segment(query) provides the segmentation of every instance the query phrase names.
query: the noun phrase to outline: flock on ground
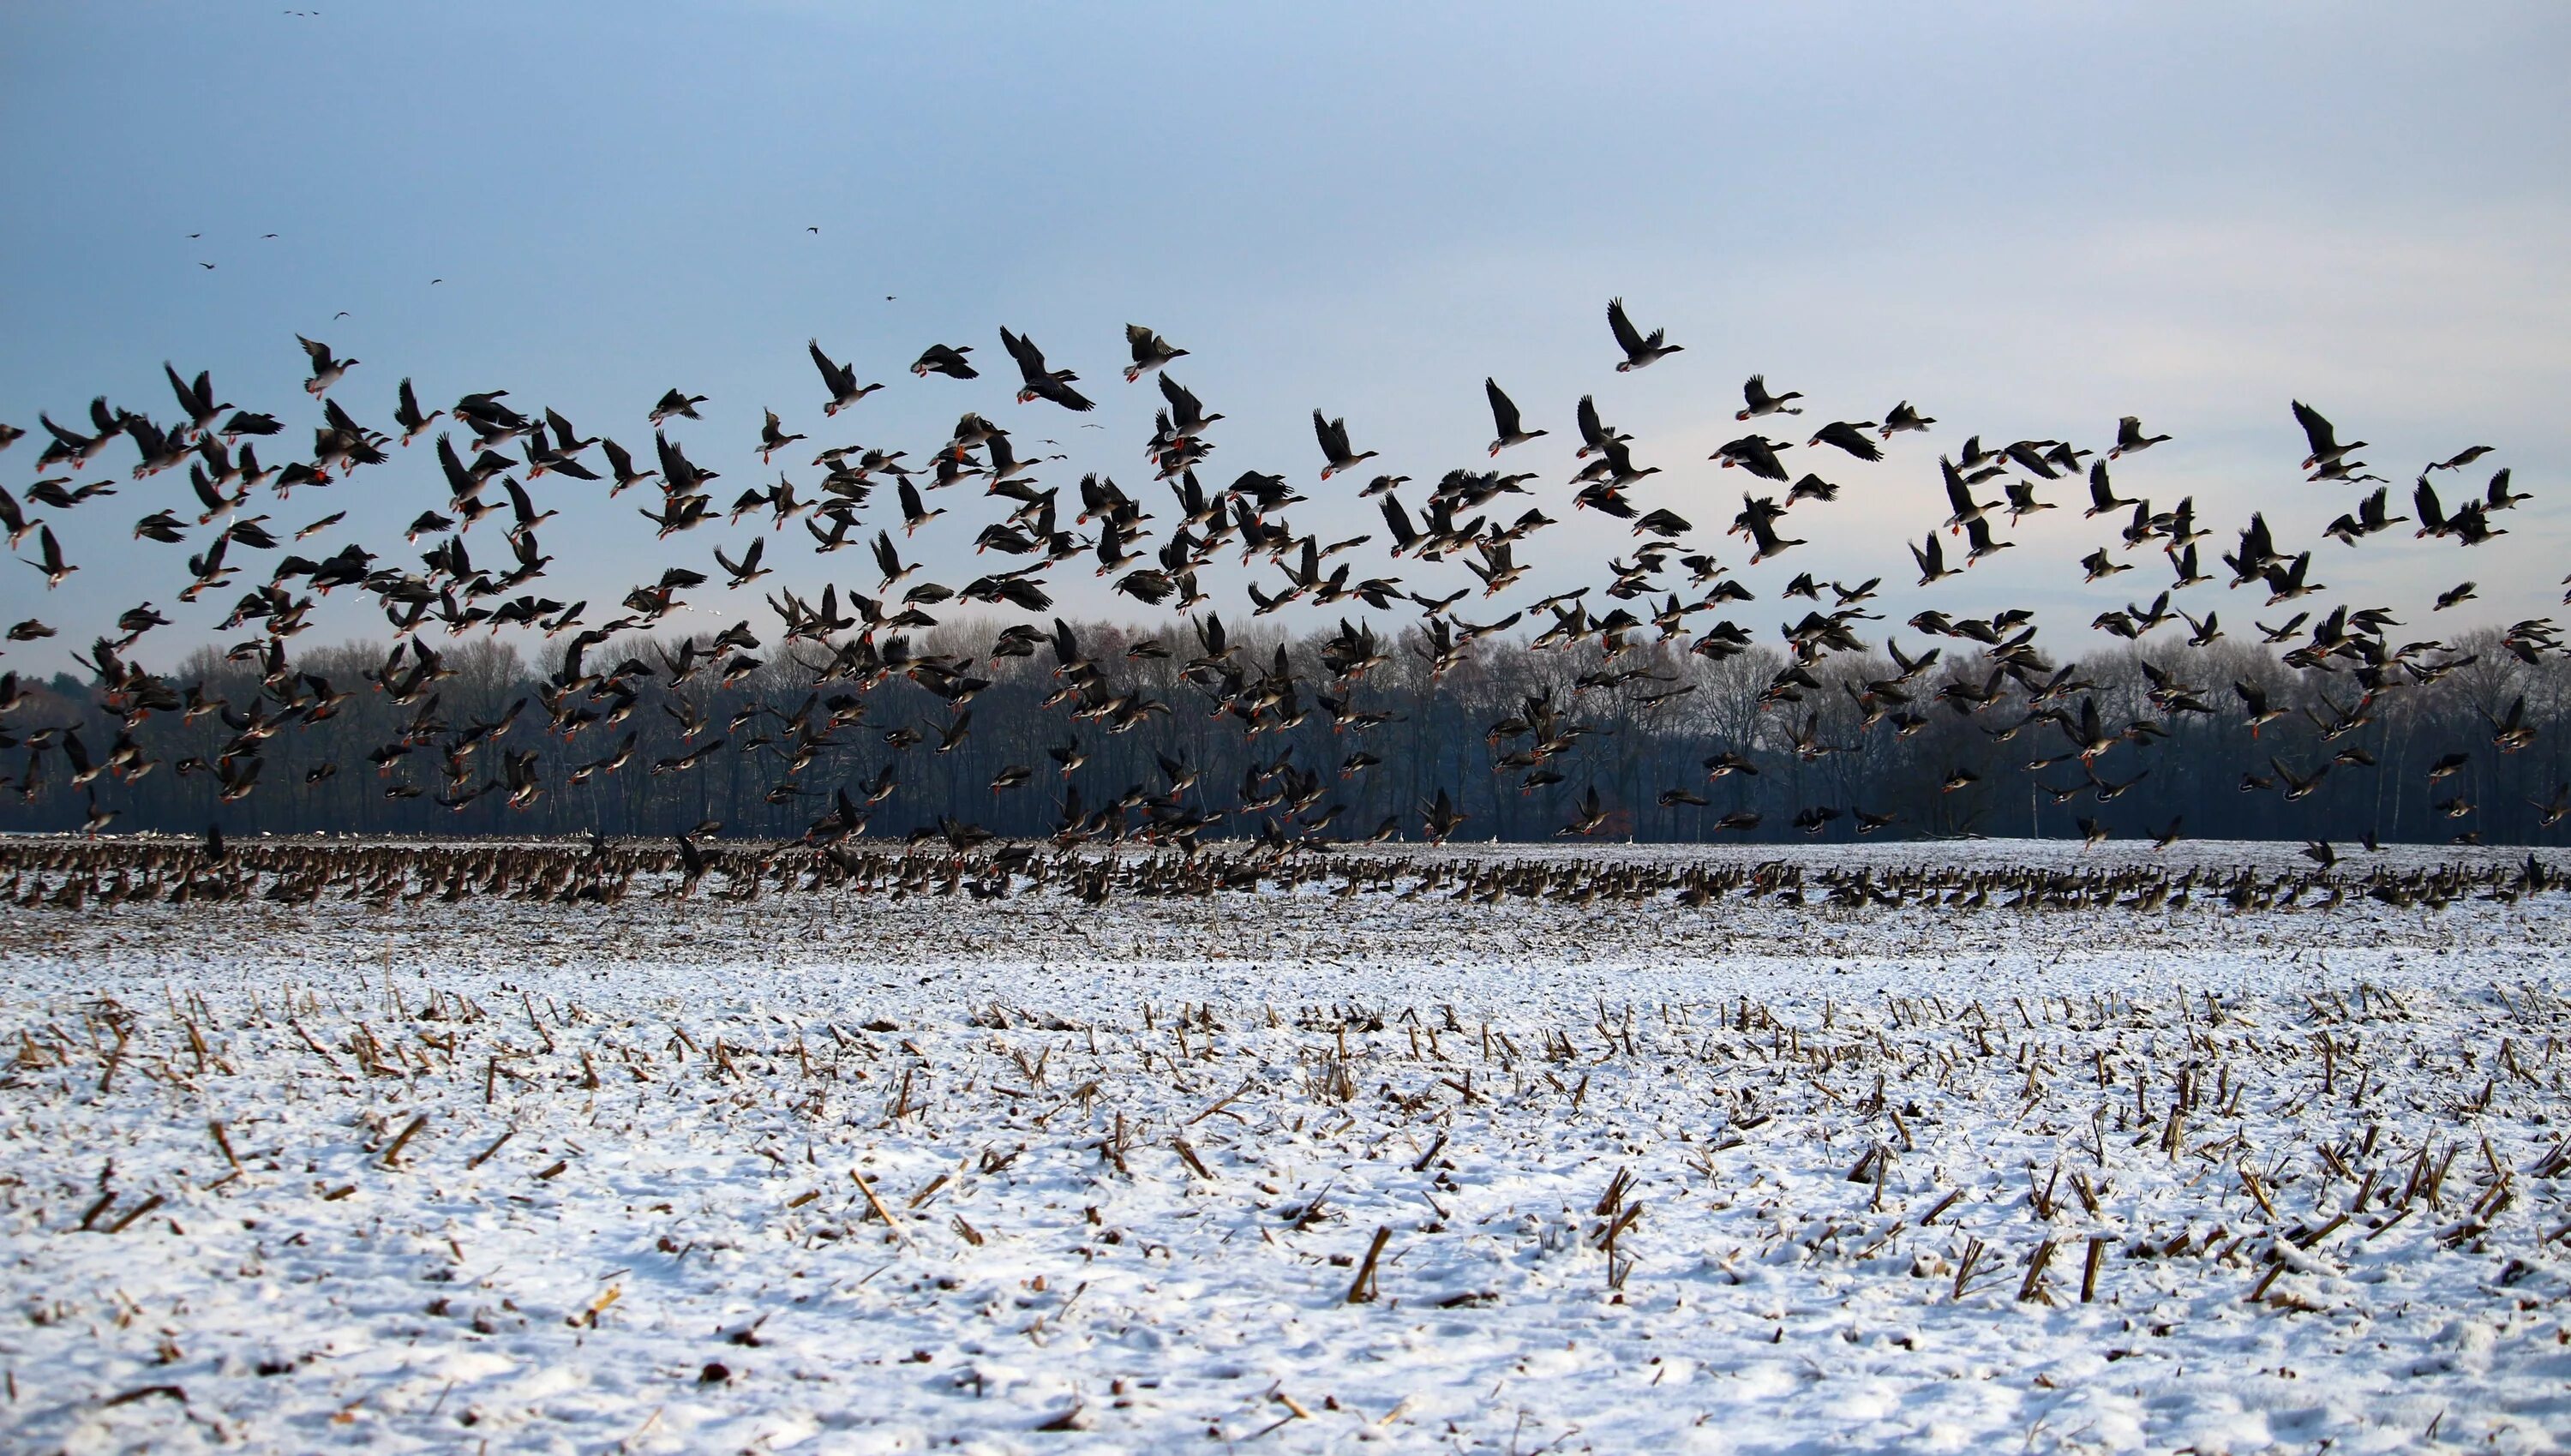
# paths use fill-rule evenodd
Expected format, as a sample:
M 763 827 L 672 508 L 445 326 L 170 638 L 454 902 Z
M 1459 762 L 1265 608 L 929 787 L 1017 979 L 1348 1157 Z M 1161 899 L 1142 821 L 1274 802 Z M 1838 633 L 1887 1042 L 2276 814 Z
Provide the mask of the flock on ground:
M 1262 760 L 1230 808 L 1209 801 L 1187 762 L 1161 757 L 1166 781 L 1087 808 L 1070 778 L 1084 756 L 1079 728 L 1118 733 L 1182 710 L 1211 712 L 1253 737 L 1320 715 L 1360 735 L 1393 717 L 1364 707 L 1364 678 L 1398 649 L 1359 610 L 1421 613 L 1417 648 L 1439 676 L 1522 628 L 1536 650 L 1595 643 L 1602 667 L 1488 725 L 1493 771 L 1529 789 L 1563 781 L 1591 692 L 1649 707 L 1690 692 L 1628 654 L 1645 643 L 1678 642 L 1716 662 L 1751 650 L 1752 633 L 1722 614 L 1755 593 L 1690 518 L 1644 499 L 1664 467 L 1584 395 L 1559 438 L 1488 378 L 1489 458 L 1424 485 L 1367 467 L 1378 456 L 1344 420 L 1314 409 L 1318 481 L 1249 470 L 1209 487 L 1219 413 L 1172 375 L 1190 351 L 1129 324 L 1127 386 L 1152 376 L 1165 402 L 1142 454 L 1168 503 L 1093 472 L 1068 500 L 1006 427 L 971 409 L 925 454 L 818 439 L 881 387 L 812 341 L 819 418 L 766 414 L 754 453 L 774 482 L 722 493 L 689 433 L 707 396 L 673 387 L 636 420 L 653 434 L 644 453 L 490 388 L 426 410 L 407 377 L 396 386 L 389 433 L 347 407 L 358 361 L 304 338 L 319 417 L 308 458 L 263 461 L 289 427 L 164 365 L 179 416 L 166 423 L 98 397 L 79 427 L 39 414 L 38 480 L 0 496 L 0 528 L 50 590 L 76 571 L 55 522 L 135 487 L 110 482 L 128 458 L 134 482 L 185 469 L 191 492 L 137 519 L 134 536 L 186 550 L 186 579 L 123 612 L 80 659 L 121 729 L 108 745 L 84 743 L 77 724 L 32 722 L 42 697 L 0 674 L 0 747 L 26 750 L 5 786 L 32 802 L 59 783 L 86 796 L 93 835 L 118 816 L 97 790 L 160 768 L 137 731 L 151 719 L 218 720 L 231 736 L 167 766 L 203 783 L 211 812 L 257 792 L 267 742 L 326 722 L 364 691 L 411 713 L 400 734 L 365 753 L 390 796 L 461 808 L 493 793 L 521 808 L 556 786 L 620 773 L 691 774 L 722 753 L 755 754 L 775 803 L 806 795 L 828 805 L 804 836 L 819 845 L 859 836 L 902 775 L 828 784 L 836 753 L 863 734 L 898 752 L 951 750 L 970 730 L 978 662 L 914 644 L 951 603 L 1002 614 L 989 663 L 1050 653 L 1060 685 L 1042 707 L 1066 715 L 1059 844 L 1135 839 L 1193 850 L 1200 836 L 1258 813 L 1271 848 L 1323 844 L 1325 770 L 1364 771 L 1363 750 L 1334 765 Z M 2280 541 L 2254 512 L 2211 574 L 2201 556 L 2215 533 L 2188 498 L 2166 508 L 2120 493 L 2116 463 L 2168 441 L 2127 415 L 2103 451 L 2061 439 L 1965 440 L 1936 456 L 1950 515 L 1910 552 L 1926 589 L 2018 544 L 2008 534 L 2030 514 L 2077 507 L 2109 537 L 2077 565 L 2087 583 L 2138 570 L 2161 574 L 2150 601 L 2101 614 L 2090 627 L 2119 639 L 2209 646 L 2227 635 L 2216 611 L 2190 612 L 2184 594 L 2225 580 L 2287 618 L 2256 629 L 2285 666 L 2320 685 L 2319 757 L 2246 775 L 2241 787 L 2297 800 L 2339 787 L 2374 760 L 2353 738 L 2389 695 L 2427 691 L 2477 657 L 2436 639 L 2398 641 L 2391 607 L 2304 601 L 2325 591 L 2312 546 Z M 2148 714 L 2104 712 L 2079 663 L 2048 656 L 2032 609 L 1969 617 L 1922 610 L 1907 626 L 1949 646 L 1882 644 L 1897 672 L 1843 688 L 1860 714 L 1856 741 L 1826 742 L 1809 708 L 1831 655 L 1859 653 L 1880 580 L 1818 582 L 1803 572 L 1774 591 L 1811 604 L 1781 630 L 1787 658 L 1759 701 L 1787 713 L 1794 753 L 1808 761 L 1925 728 L 1932 711 L 1991 716 L 1993 736 L 2050 728 L 2026 772 L 2066 765 L 2102 802 L 2127 788 L 2101 760 L 2150 747 L 2179 714 L 2232 719 L 2249 734 L 2290 712 L 2251 683 L 2189 682 L 2184 654 L 2143 663 Z M 1741 433 L 1710 457 L 1749 480 L 1727 534 L 1747 541 L 1743 571 L 1779 561 L 1817 532 L 1840 488 L 1826 476 L 1883 461 L 1939 425 L 1911 403 L 1771 436 L 1806 397 L 1753 374 L 1742 388 Z M 2297 400 L 2311 481 L 2375 487 L 2323 532 L 2348 547 L 2398 527 L 2469 550 L 2508 533 L 2493 521 L 2528 499 L 2502 467 L 2476 490 L 2461 474 L 2492 452 L 2476 444 L 2419 470 L 2406 514 L 2325 416 Z M 1190 614 L 1200 651 L 1181 674 L 1203 702 L 1156 699 L 1058 617 L 1047 632 L 1048 574 L 1082 564 L 1143 605 Z M 547 523 L 607 509 L 629 490 L 675 559 L 606 613 L 545 595 Z M 538 706 L 550 744 L 515 747 L 527 700 L 468 724 L 440 716 L 441 642 L 503 631 L 563 640 Z M 265 508 L 384 465 L 395 442 L 433 449 L 448 493 L 391 542 L 331 541 L 344 510 L 294 526 Z M 770 590 L 771 626 L 744 621 L 653 664 L 617 644 L 671 627 L 694 593 L 749 588 L 771 575 L 770 546 L 871 555 L 870 589 Z M 690 722 L 680 752 L 638 760 L 630 720 L 642 686 L 729 688 L 765 668 L 764 652 L 809 677 L 801 697 Z M 396 636 L 365 686 L 339 686 L 298 667 L 292 642 L 334 589 L 372 597 Z M 1515 602 L 1528 539 L 1560 521 L 1547 506 L 1629 522 L 1634 545 L 1578 589 Z M 254 702 L 144 669 L 137 649 L 173 620 L 155 600 L 202 608 L 260 679 Z M 1311 676 L 1233 640 L 1243 605 L 1257 618 L 1302 605 L 1345 612 Z M 975 559 L 1013 561 L 955 586 L 924 579 L 904 543 L 948 511 L 976 518 Z M 1020 402 L 1087 413 L 1095 403 L 1033 340 L 1002 327 Z M 946 700 L 952 716 L 941 729 L 867 724 L 867 692 L 898 678 Z M 1657 364 L 1684 347 L 1634 324 L 1620 298 L 1606 309 L 1619 373 Z M 1296 506 L 1339 517 L 1359 476 L 1383 528 L 1328 542 L 1292 523 Z M 972 345 L 935 343 L 909 365 L 930 389 L 978 379 Z M 2497 647 L 2530 664 L 2565 652 L 2553 622 L 2537 616 L 2508 627 Z M 2523 700 L 2482 716 L 2496 751 L 2523 749 L 2537 733 Z M 1465 818 L 1444 786 L 1416 805 L 1418 836 L 1442 843 Z M 1597 834 L 1616 812 L 1591 786 L 1560 833 Z M 1250 577 L 1220 610 L 1206 582 L 1234 549 Z M 1708 743 L 1707 778 L 1758 771 L 1739 744 Z M 690 532 L 747 522 L 748 541 L 704 555 Z M 988 834 L 947 815 L 932 829 L 960 852 Z M 2475 744 L 2454 743 L 2429 770 L 2432 781 L 2468 766 Z M 1005 766 L 992 791 L 1024 790 L 1043 765 Z M 1710 806 L 1697 783 L 1664 787 L 1660 804 Z M 57 635 L 33 615 L 7 630 L 13 644 Z M 2571 812 L 2569 787 L 2537 810 L 2547 827 Z M 1860 833 L 1891 827 L 1894 816 L 1852 809 Z M 2439 612 L 2476 595 L 2468 580 L 2436 596 Z M 1840 810 L 1812 804 L 1795 822 L 1815 830 Z M 1738 810 L 1715 827 L 1756 829 L 1759 814 Z M 1405 834 L 1398 814 L 1365 838 Z M 0 423 L 0 452 L 28 433 Z M 1169 655 L 1150 639 L 1123 656 Z
M 2372 864 L 2355 875 L 2332 874 L 2340 859 L 2325 842 L 2304 847 L 2313 868 L 2207 867 L 2090 860 L 2073 867 L 1962 861 L 1900 865 L 1802 865 L 1780 860 L 1688 863 L 1642 858 L 1504 858 L 1472 853 L 1284 855 L 1267 846 L 1190 848 L 1128 857 L 1086 854 L 959 833 L 951 823 L 897 851 L 834 839 L 816 846 L 614 842 L 595 834 L 586 846 L 558 842 L 344 843 L 257 839 L 235 845 L 213 828 L 201 843 L 143 836 L 0 841 L 0 902 L 31 910 L 256 901 L 298 907 L 329 897 L 382 908 L 482 898 L 566 906 L 697 895 L 744 903 L 776 892 L 1002 900 L 1015 894 L 1058 895 L 1100 905 L 1113 898 L 1170 899 L 1268 891 L 1495 905 L 1514 900 L 1578 906 L 1665 901 L 1698 909 L 1722 900 L 1849 910 L 2185 911 L 2193 906 L 2239 913 L 2337 909 L 2354 903 L 2433 912 L 2467 900 L 2508 904 L 2565 886 L 2531 851 L 2521 863 Z

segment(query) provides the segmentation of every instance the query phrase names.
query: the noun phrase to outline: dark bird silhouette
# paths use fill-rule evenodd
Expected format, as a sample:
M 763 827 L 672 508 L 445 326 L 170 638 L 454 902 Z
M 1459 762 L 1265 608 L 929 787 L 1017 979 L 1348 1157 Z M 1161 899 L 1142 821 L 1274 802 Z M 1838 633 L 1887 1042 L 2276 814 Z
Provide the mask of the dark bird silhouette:
M 2119 420 L 2116 444 L 2107 454 L 2110 460 L 2148 448 L 2171 439 L 2170 435 L 2147 435 L 2138 417 L 2128 415 Z
M 1542 429 L 1528 430 L 1524 428 L 1518 408 L 1492 377 L 1485 377 L 1485 393 L 1494 419 L 1495 436 L 1489 447 L 1489 454 L 1495 458 L 1502 450 L 1546 435 L 1548 431 Z
M 1620 373 L 1647 366 L 1668 355 L 1682 350 L 1683 346 L 1665 342 L 1665 330 L 1656 328 L 1647 335 L 1638 331 L 1627 315 L 1621 296 L 1610 300 L 1607 311 L 1612 334 L 1626 357 L 1615 366 Z
M 1042 397 L 1077 412 L 1087 412 L 1096 408 L 1093 402 L 1069 386 L 1079 378 L 1073 371 L 1047 368 L 1045 356 L 1032 340 L 1002 327 L 1000 331 L 1002 342 L 1019 365 L 1023 383 L 1016 400 L 1023 404 Z

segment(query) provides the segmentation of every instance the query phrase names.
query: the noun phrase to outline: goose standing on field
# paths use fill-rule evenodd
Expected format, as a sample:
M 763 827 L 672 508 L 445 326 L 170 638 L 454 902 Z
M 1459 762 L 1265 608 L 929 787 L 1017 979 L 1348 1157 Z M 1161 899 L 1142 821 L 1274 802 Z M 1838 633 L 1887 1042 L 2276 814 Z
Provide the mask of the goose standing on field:
M 1668 355 L 1682 350 L 1683 346 L 1664 342 L 1666 329 L 1655 329 L 1647 335 L 1638 331 L 1626 313 L 1621 297 L 1613 297 L 1608 304 L 1608 317 L 1615 340 L 1627 357 L 1616 365 L 1618 372 L 1626 372 L 1646 366 Z
M 1485 377 L 1485 390 L 1495 423 L 1495 437 L 1489 447 L 1489 454 L 1495 457 L 1501 450 L 1547 435 L 1549 431 L 1540 429 L 1530 431 L 1523 428 L 1519 409 L 1492 377 Z

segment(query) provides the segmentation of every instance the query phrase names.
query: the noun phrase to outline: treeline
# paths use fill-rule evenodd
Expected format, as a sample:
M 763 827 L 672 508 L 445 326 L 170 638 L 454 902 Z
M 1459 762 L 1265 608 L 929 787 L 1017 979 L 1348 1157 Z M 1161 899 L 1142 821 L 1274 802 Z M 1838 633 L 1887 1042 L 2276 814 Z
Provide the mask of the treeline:
M 1997 836 L 2151 835 L 2177 824 L 2188 837 L 2559 842 L 2566 792 L 2566 675 L 2557 656 L 2526 662 L 2491 635 L 2452 644 L 2464 667 L 2366 699 L 2350 674 L 2291 669 L 2255 645 L 2147 646 L 2091 655 L 2045 709 L 2131 730 L 2087 764 L 2060 725 L 2031 713 L 2029 684 L 2003 677 L 1988 704 L 1957 711 L 1992 683 L 1992 660 L 1952 640 L 1935 666 L 1886 691 L 1902 669 L 1878 651 L 1839 652 L 1803 669 L 1819 687 L 1780 685 L 1789 655 L 1760 646 L 1717 660 L 1671 642 L 1633 645 L 1610 663 L 1595 640 L 1549 649 L 1501 638 L 1473 644 L 1440 676 L 1418 630 L 1382 644 L 1385 660 L 1355 678 L 1334 678 L 1327 635 L 1238 634 L 1234 660 L 1267 674 L 1282 647 L 1294 692 L 1251 728 L 1193 662 L 1206 651 L 1192 630 L 1073 624 L 1082 654 L 1130 705 L 1116 721 L 1076 721 L 1050 648 L 994 660 L 995 625 L 951 622 L 903 645 L 912 654 L 971 659 L 960 703 L 955 680 L 813 683 L 828 654 L 812 643 L 769 644 L 754 667 L 734 653 L 682 682 L 681 639 L 625 639 L 587 653 L 588 675 L 626 667 L 630 700 L 559 690 L 560 654 L 538 666 L 496 640 L 454 644 L 406 706 L 383 691 L 389 648 L 356 644 L 298 653 L 282 692 L 252 662 L 201 652 L 162 677 L 225 705 L 196 716 L 154 711 L 129 727 L 97 688 L 60 675 L 9 713 L 0 829 L 126 830 L 459 835 L 567 833 L 665 837 L 719 823 L 725 836 L 798 837 L 847 797 L 875 837 L 959 822 L 1015 838 L 1056 834 L 1070 808 L 1108 832 L 1202 817 L 1204 838 L 1422 838 L 1424 807 L 1443 791 L 1464 816 L 1457 841 L 1549 839 L 1598 806 L 1591 833 L 1651 841 L 1877 837 Z M 266 720 L 256 787 L 220 803 L 216 761 Z M 2532 743 L 2503 752 L 2495 728 L 2520 701 Z M 564 738 L 548 725 L 605 702 L 623 708 Z M 2236 682 L 2284 712 L 2253 731 Z M 418 665 L 406 652 L 388 666 L 396 684 Z M 1707 764 L 1729 753 L 1742 767 L 1710 778 Z

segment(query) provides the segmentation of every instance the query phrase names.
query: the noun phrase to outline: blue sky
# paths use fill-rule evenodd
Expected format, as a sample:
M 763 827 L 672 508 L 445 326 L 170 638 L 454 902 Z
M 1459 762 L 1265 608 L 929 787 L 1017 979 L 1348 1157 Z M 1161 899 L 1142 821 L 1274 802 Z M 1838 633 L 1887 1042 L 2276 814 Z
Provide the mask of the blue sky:
M 2556 604 L 2571 326 L 2560 240 L 2571 236 L 2570 13 L 2552 6 L 1401 7 L 631 5 L 148 5 L 21 0 L 1 11 L 0 421 L 78 418 L 94 393 L 169 419 L 165 357 L 309 437 L 298 330 L 363 361 L 331 396 L 381 426 L 405 374 L 432 406 L 490 387 L 648 451 L 647 407 L 671 384 L 714 398 L 684 439 L 731 492 L 774 477 L 749 453 L 764 405 L 815 439 L 927 451 L 966 408 L 1069 449 L 1047 485 L 1103 469 L 1149 500 L 1150 386 L 1123 384 L 1121 324 L 1147 322 L 1194 352 L 1176 371 L 1227 418 L 1206 479 L 1281 470 L 1315 499 L 1292 518 L 1329 539 L 1375 525 L 1352 490 L 1320 485 L 1307 413 L 1319 405 L 1417 480 L 1484 461 L 1486 372 L 1555 436 L 1511 454 L 1564 525 L 1533 538 L 1533 593 L 1595 580 L 1631 537 L 1568 508 L 1570 405 L 1587 392 L 1666 474 L 1640 500 L 1680 511 L 1737 571 L 1747 553 L 1719 535 L 1747 482 L 1711 464 L 1749 372 L 1810 395 L 1806 425 L 1914 401 L 1942 423 L 1877 466 L 1821 467 L 1849 493 L 1789 519 L 1813 544 L 1750 575 L 1764 624 L 1785 575 L 1911 578 L 1902 545 L 1944 517 L 1934 458 L 1973 432 L 2106 443 L 2125 412 L 2178 437 L 2117 476 L 2126 494 L 2195 498 L 2222 537 L 2258 508 L 2343 597 L 2424 621 L 2427 595 L 2473 576 L 2492 622 L 2539 615 Z M 2492 547 L 2382 537 L 2351 553 L 2315 534 L 2355 493 L 2301 481 L 2291 397 L 2319 404 L 2404 493 L 2421 462 L 2480 442 L 2538 495 Z M 80 573 L 51 595 L 27 568 L 0 571 L 0 616 L 42 615 L 65 634 L 5 660 L 41 668 L 146 597 L 181 619 L 145 641 L 146 661 L 206 638 L 223 606 L 174 607 L 187 550 L 130 540 L 133 519 L 187 495 L 168 474 L 53 519 Z M 2085 593 L 2072 562 L 2109 533 L 2066 509 L 2027 523 L 2018 552 L 1889 610 L 2042 608 L 2063 651 L 2089 647 L 2093 612 L 2158 590 L 2155 564 Z M 606 605 L 668 560 L 711 570 L 711 545 L 745 546 L 750 523 L 657 544 L 623 499 L 547 478 L 549 595 Z M 399 548 L 398 526 L 444 495 L 421 448 L 268 511 L 284 529 L 344 508 L 346 525 L 306 545 Z M 1026 330 L 1103 401 L 1093 418 L 1014 401 L 997 327 Z M 872 587 L 870 567 L 775 540 L 777 578 L 682 620 L 706 630 L 751 615 L 773 585 Z M 1617 293 L 1689 351 L 1618 376 L 1601 309 Z M 892 387 L 826 423 L 805 337 Z M 976 497 L 910 543 L 951 586 L 987 513 Z M 903 367 L 929 341 L 975 344 L 983 381 L 914 380 Z M 1056 574 L 1065 610 L 1143 615 L 1074 566 Z M 0 484 L 23 491 L 40 441 L 0 453 Z M 1461 567 L 1400 564 L 1422 590 L 1470 584 Z M 381 630 L 347 608 L 304 642 Z M 2213 587 L 2195 595 L 2246 625 L 2257 603 Z M 1244 573 L 1227 566 L 1211 584 L 1233 612 Z

